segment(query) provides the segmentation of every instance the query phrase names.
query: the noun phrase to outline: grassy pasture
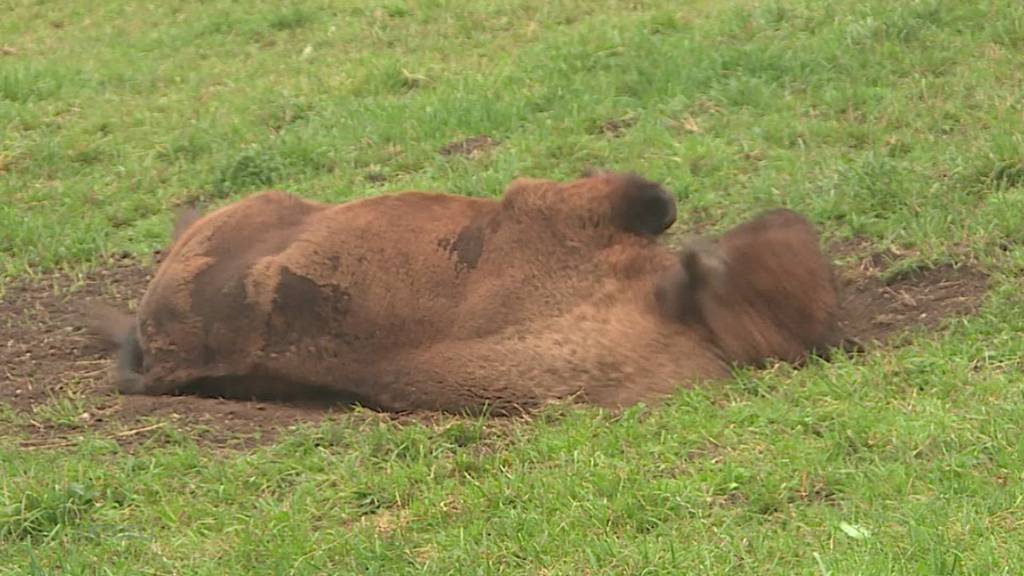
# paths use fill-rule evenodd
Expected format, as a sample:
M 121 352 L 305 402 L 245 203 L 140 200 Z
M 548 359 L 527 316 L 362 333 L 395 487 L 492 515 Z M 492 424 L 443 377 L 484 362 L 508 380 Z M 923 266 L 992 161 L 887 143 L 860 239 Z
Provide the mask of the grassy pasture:
M 234 449 L 198 442 L 190 427 L 164 420 L 132 445 L 82 425 L 77 416 L 91 407 L 89 394 L 58 394 L 28 414 L 0 402 L 0 573 L 19 574 L 476 574 L 1018 574 L 1024 571 L 1024 340 L 1020 278 L 1024 255 L 1024 4 L 1014 0 L 775 1 L 563 0 L 183 2 L 0 0 L 0 287 L 50 272 L 102 268 L 122 252 L 144 259 L 166 241 L 174 205 L 198 200 L 215 206 L 271 186 L 330 201 L 413 188 L 496 196 L 513 176 L 572 177 L 588 165 L 636 171 L 667 184 L 680 198 L 680 227 L 724 228 L 764 208 L 785 205 L 811 216 L 831 241 L 859 237 L 898 257 L 901 271 L 949 262 L 975 265 L 990 275 L 990 288 L 980 313 L 916 335 L 905 346 L 807 367 L 745 372 L 718 387 L 680 392 L 666 405 L 614 414 L 560 406 L 526 420 L 445 418 L 409 423 L 358 412 L 295 428 L 269 443 Z M 33 422 L 74 432 L 72 445 L 45 450 L 21 447 Z M 444 146 L 479 135 L 494 141 L 473 154 L 441 154 Z

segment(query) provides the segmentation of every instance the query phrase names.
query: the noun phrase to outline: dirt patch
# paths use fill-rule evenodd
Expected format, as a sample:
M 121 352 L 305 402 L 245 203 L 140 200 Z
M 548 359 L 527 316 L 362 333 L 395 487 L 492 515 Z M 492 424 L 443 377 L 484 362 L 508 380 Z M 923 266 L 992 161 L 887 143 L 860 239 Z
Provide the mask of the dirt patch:
M 946 318 L 968 315 L 976 311 L 987 288 L 987 276 L 969 267 L 956 268 L 948 264 L 898 277 L 895 281 L 887 282 L 877 278 L 844 278 L 843 319 L 841 323 L 846 331 L 865 341 L 885 342 L 891 337 L 911 328 L 934 329 Z
M 600 124 L 597 129 L 596 133 L 605 135 L 611 137 L 616 138 L 624 135 L 626 131 L 637 123 L 637 118 L 628 116 L 621 118 L 608 120 Z
M 152 439 L 171 424 L 180 423 L 188 427 L 190 437 L 215 445 L 245 445 L 270 441 L 280 429 L 300 423 L 314 423 L 346 410 L 271 403 L 222 400 L 193 397 L 155 397 L 121 396 L 106 387 L 110 356 L 79 327 L 78 305 L 93 297 L 133 309 L 150 279 L 151 269 L 125 257 L 105 267 L 81 276 L 56 274 L 10 283 L 0 299 L 0 437 L 8 431 L 31 438 L 22 445 L 47 448 L 74 444 L 69 439 L 86 430 L 99 431 L 128 446 Z M 846 262 L 839 271 L 844 329 L 866 344 L 889 342 L 912 329 L 935 329 L 945 318 L 973 313 L 981 303 L 986 289 L 986 276 L 976 268 L 945 265 L 892 275 L 898 255 L 872 252 L 865 242 L 836 245 L 830 252 Z M 398 419 L 431 420 L 431 415 L 402 415 Z M 13 411 L 15 418 L 3 418 L 6 407 Z
M 103 431 L 123 444 L 133 444 L 150 437 L 161 428 L 151 428 L 153 420 L 178 421 L 189 426 L 198 438 L 219 444 L 256 442 L 272 436 L 275 429 L 302 422 L 316 422 L 330 414 L 326 410 L 309 407 L 188 397 L 159 397 L 121 396 L 108 388 L 107 374 L 111 364 L 110 355 L 81 329 L 78 307 L 85 300 L 97 298 L 125 307 L 134 307 L 150 280 L 150 270 L 129 259 L 119 259 L 108 266 L 80 277 L 57 273 L 7 285 L 0 304 L 0 410 L 5 405 L 13 410 L 21 432 L 28 432 L 32 439 L 27 445 L 49 445 L 86 428 Z M 0 419 L 0 432 L 5 428 Z
M 438 152 L 443 156 L 461 156 L 470 158 L 474 158 L 498 146 L 500 142 L 485 135 L 481 135 L 450 143 L 442 147 Z
M 867 345 L 886 343 L 917 330 L 931 330 L 939 327 L 943 320 L 975 313 L 982 302 L 987 289 L 987 275 L 970 265 L 956 266 L 945 264 L 929 268 L 910 268 L 896 273 L 893 268 L 900 260 L 899 256 L 890 252 L 856 253 L 867 244 L 859 240 L 834 246 L 831 253 L 839 255 L 854 253 L 853 264 L 839 268 L 838 274 L 841 302 L 841 326 L 845 332 Z

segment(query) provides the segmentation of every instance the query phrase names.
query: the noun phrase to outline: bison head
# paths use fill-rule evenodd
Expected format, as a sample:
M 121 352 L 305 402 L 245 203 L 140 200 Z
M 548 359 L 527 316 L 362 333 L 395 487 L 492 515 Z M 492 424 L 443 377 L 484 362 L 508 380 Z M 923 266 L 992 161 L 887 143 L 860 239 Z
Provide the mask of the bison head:
M 811 352 L 823 352 L 840 342 L 836 316 L 838 303 L 831 265 L 821 251 L 818 234 L 807 220 L 790 210 L 778 209 L 761 215 L 729 230 L 718 239 L 698 239 L 685 248 L 679 256 L 679 267 L 667 275 L 657 287 L 656 298 L 663 311 L 679 321 L 700 328 L 728 361 L 743 365 L 758 365 L 771 358 L 798 363 Z

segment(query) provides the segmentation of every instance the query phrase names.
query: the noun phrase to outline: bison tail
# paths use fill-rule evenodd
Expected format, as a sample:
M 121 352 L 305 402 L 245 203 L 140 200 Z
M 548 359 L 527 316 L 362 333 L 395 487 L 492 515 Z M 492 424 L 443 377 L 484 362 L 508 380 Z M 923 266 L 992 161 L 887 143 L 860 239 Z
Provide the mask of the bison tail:
M 203 213 L 196 207 L 190 205 L 185 207 L 180 207 L 175 211 L 176 219 L 172 235 L 172 244 L 177 242 L 184 234 L 186 230 L 203 217 Z
M 142 377 L 143 353 L 138 337 L 135 318 L 103 303 L 94 302 L 84 307 L 83 314 L 85 327 L 97 338 L 109 348 L 116 349 L 117 353 L 113 377 L 114 385 L 122 394 L 144 394 Z

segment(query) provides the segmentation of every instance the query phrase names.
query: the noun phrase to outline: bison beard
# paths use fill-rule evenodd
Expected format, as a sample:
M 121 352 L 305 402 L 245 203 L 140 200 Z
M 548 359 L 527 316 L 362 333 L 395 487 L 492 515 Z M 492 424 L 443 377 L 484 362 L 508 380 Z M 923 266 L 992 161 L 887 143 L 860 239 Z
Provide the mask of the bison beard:
M 664 397 L 679 386 L 728 376 L 733 365 L 755 365 L 772 358 L 794 362 L 839 343 L 833 275 L 812 225 L 792 211 L 777 210 L 740 225 L 716 239 L 697 239 L 677 255 L 658 243 L 658 236 L 676 221 L 675 199 L 657 184 L 634 175 L 596 173 L 574 181 L 514 180 L 499 201 L 413 191 L 333 205 L 308 202 L 281 192 L 264 192 L 199 218 L 186 215 L 133 320 L 104 309 L 93 314 L 92 327 L 120 348 L 116 385 L 125 393 L 212 395 L 239 398 L 356 402 L 377 409 L 507 413 L 533 408 L 549 400 L 569 398 L 613 408 Z

